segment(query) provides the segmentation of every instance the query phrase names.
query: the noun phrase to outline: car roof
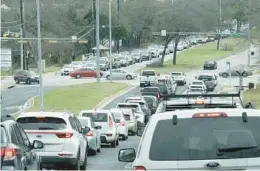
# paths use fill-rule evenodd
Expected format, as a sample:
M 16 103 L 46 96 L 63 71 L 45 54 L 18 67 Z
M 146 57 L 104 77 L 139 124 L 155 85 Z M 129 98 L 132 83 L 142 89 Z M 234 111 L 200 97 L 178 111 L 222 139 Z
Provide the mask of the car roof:
M 65 116 L 69 117 L 67 116 L 74 116 L 73 113 L 63 112 L 24 112 L 26 113 L 21 113 L 18 117 L 18 118 L 31 117 L 43 117 L 41 116 L 47 117 L 62 118 L 66 117 Z
M 116 105 L 138 105 L 139 106 L 141 104 L 137 103 L 119 103 Z
M 103 110 L 98 109 L 94 110 L 83 110 L 79 112 L 82 113 L 88 113 L 86 112 L 93 113 L 110 113 L 110 110 Z

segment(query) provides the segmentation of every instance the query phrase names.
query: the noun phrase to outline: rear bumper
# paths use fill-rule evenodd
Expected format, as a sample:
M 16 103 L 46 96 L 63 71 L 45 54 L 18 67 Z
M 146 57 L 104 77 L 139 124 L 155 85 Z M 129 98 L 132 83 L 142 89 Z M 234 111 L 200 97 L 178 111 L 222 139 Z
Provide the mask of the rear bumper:
M 79 155 L 72 152 L 66 152 L 62 151 L 64 152 L 36 152 L 36 153 L 40 158 L 41 164 L 47 165 L 58 164 L 75 164 L 77 161 L 77 155 Z M 57 155 L 60 153 L 65 154 L 71 154 L 71 156 L 61 156 Z
M 101 137 L 101 143 L 109 143 L 113 142 L 116 138 L 115 135 L 111 136 L 109 136 L 101 135 L 100 139 Z

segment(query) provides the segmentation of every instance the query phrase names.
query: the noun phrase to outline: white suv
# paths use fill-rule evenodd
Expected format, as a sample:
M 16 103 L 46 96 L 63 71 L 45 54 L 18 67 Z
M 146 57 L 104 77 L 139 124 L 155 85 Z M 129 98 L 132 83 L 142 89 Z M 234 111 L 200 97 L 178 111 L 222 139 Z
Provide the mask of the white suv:
M 106 144 L 111 144 L 111 147 L 115 148 L 117 144 L 118 146 L 119 144 L 119 134 L 118 125 L 116 124 L 114 115 L 108 110 L 83 110 L 82 112 L 81 110 L 79 116 L 86 117 L 90 117 L 95 124 L 97 126 L 101 126 L 100 132 L 101 136 L 101 143 Z
M 250 109 L 223 109 L 205 109 L 183 110 L 173 111 L 157 114 L 152 116 L 148 124 L 144 129 L 137 153 L 134 148 L 121 149 L 118 154 L 119 161 L 126 162 L 133 162 L 130 167 L 134 170 L 221 170 L 260 170 L 260 137 L 259 133 L 260 117 L 260 110 Z
M 30 141 L 38 140 L 43 142 L 45 148 L 41 149 L 35 151 L 41 158 L 41 163 L 42 167 L 57 166 L 57 165 L 61 166 L 65 168 L 69 168 L 73 170 L 86 169 L 87 160 L 88 144 L 87 139 L 83 136 L 82 131 L 83 131 L 81 125 L 79 121 L 72 113 L 56 112 L 31 112 L 27 113 L 23 113 L 17 118 L 17 122 L 21 125 L 27 134 Z

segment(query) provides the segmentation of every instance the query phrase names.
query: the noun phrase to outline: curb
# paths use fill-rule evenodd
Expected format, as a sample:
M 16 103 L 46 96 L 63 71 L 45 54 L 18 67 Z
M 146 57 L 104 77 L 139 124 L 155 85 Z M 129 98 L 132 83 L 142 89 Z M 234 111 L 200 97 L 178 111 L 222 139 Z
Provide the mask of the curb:
M 34 101 L 35 97 L 37 97 L 38 96 L 34 96 L 34 97 L 32 97 L 28 100 L 26 102 L 23 106 L 21 110 L 11 114 L 9 115 L 16 117 L 20 114 L 22 113 L 27 109 L 33 106 L 34 105 Z
M 14 85 L 9 86 L 6 88 L 10 89 L 15 87 L 17 85 L 14 84 Z
M 128 85 L 128 87 L 120 91 L 115 94 L 111 95 L 108 97 L 99 102 L 93 109 L 94 110 L 98 108 L 99 109 L 103 109 L 103 108 L 114 100 L 122 95 L 127 93 L 136 88 L 138 86 Z

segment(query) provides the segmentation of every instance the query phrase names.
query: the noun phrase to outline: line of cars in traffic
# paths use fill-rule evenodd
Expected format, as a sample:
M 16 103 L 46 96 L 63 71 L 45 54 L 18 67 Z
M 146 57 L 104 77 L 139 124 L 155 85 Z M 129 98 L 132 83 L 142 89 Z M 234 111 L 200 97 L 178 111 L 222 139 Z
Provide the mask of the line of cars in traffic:
M 127 140 L 130 135 L 134 136 L 137 132 L 137 126 L 139 122 L 145 124 L 147 123 L 151 115 L 154 114 L 160 102 L 155 96 L 145 95 L 138 97 L 127 97 L 122 103 L 118 103 L 115 109 L 103 110 L 98 109 L 88 110 L 83 110 L 79 112 L 78 116 L 69 112 L 28 112 L 20 114 L 16 119 L 8 115 L 1 117 L 1 170 L 31 170 L 54 169 L 87 170 L 87 163 L 88 155 L 95 155 L 101 152 L 104 144 L 114 148 L 120 144 L 119 140 Z

